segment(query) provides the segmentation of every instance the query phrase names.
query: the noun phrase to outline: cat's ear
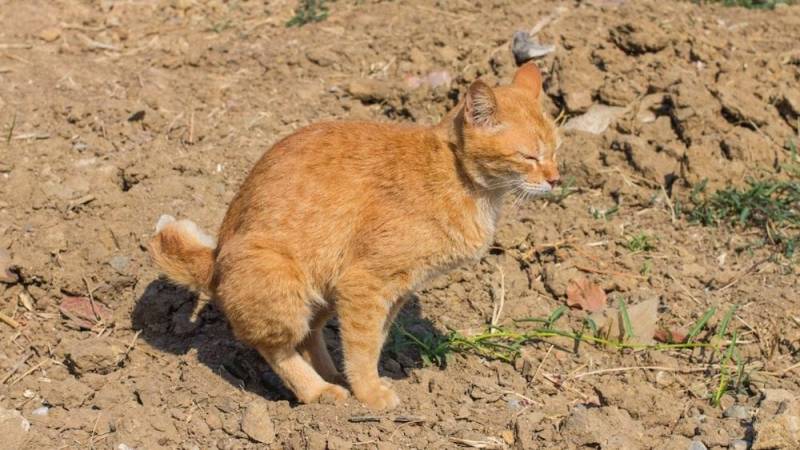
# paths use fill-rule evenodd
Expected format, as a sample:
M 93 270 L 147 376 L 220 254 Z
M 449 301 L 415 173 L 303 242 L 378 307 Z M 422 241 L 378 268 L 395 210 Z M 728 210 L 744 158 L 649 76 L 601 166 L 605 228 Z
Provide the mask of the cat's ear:
M 542 78 L 541 73 L 535 63 L 531 62 L 528 62 L 519 67 L 513 78 L 513 85 L 532 91 L 537 99 L 542 91 Z
M 497 123 L 497 103 L 495 95 L 490 87 L 480 80 L 476 80 L 468 88 L 465 100 L 464 118 L 467 124 L 474 127 L 494 127 Z

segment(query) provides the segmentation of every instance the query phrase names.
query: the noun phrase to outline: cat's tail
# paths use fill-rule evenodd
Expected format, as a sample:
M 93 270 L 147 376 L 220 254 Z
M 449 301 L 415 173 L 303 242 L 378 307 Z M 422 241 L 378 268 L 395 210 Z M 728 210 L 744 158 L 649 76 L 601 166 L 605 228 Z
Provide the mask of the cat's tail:
M 211 283 L 214 267 L 214 252 L 216 245 L 215 239 L 201 230 L 194 222 L 184 219 L 177 222 L 174 217 L 167 215 L 161 215 L 156 225 L 156 235 L 149 241 L 149 248 L 151 256 L 157 265 L 171 281 L 197 292 L 201 292 L 211 295 Z

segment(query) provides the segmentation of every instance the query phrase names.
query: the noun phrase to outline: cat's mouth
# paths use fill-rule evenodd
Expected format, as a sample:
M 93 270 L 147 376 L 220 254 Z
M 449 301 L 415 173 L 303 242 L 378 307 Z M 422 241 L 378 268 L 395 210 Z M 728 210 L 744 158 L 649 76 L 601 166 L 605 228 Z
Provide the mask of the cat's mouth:
M 524 182 L 520 183 L 519 187 L 526 195 L 531 196 L 539 196 L 544 195 L 552 191 L 552 185 L 546 181 L 539 183 L 532 183 Z

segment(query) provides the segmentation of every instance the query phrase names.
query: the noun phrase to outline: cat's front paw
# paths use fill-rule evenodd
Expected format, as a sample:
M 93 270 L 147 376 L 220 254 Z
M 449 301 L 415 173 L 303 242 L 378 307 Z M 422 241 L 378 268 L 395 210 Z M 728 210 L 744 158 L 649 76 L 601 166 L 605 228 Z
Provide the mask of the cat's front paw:
M 346 400 L 349 396 L 349 392 L 344 388 L 338 385 L 333 384 L 329 384 L 316 396 L 315 402 L 323 404 L 339 404 Z
M 356 398 L 368 408 L 377 410 L 382 409 L 392 409 L 396 407 L 400 404 L 400 399 L 388 383 L 382 380 L 380 383 L 370 389 L 356 393 Z

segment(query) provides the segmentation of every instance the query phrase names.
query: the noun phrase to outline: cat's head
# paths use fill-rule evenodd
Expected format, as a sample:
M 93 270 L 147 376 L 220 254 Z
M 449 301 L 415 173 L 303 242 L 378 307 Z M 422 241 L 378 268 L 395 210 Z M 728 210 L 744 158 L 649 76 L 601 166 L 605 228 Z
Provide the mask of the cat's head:
M 511 190 L 527 194 L 543 194 L 550 191 L 560 178 L 556 161 L 558 142 L 557 130 L 553 122 L 543 113 L 540 103 L 542 88 L 541 74 L 534 63 L 526 63 L 518 69 L 510 85 L 493 88 L 479 80 L 472 83 L 467 91 L 459 117 L 461 134 L 460 150 L 466 171 L 472 180 L 484 188 L 503 191 Z

